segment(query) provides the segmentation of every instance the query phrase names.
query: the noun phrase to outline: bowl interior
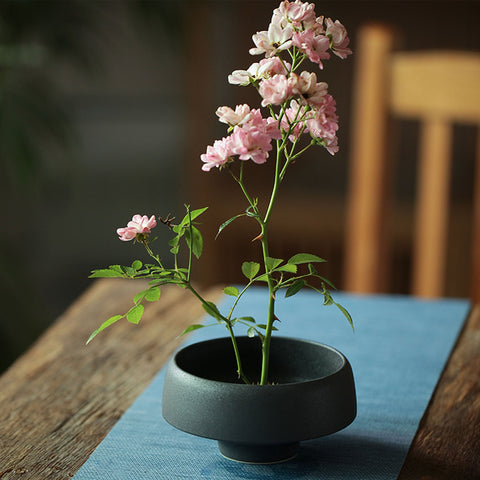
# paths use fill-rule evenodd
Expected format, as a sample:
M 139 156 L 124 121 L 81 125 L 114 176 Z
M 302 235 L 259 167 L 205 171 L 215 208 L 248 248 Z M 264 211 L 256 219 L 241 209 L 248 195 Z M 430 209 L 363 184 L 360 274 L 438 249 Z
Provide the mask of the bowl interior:
M 315 380 L 326 377 L 340 370 L 345 363 L 345 358 L 337 351 L 327 346 L 315 342 L 281 337 L 272 337 L 270 353 L 269 378 L 270 383 L 281 384 Z M 243 383 L 237 379 L 235 356 L 230 338 L 221 338 L 191 345 L 183 349 L 176 355 L 175 360 L 178 366 L 183 370 L 193 375 L 210 380 L 233 383 Z M 236 337 L 244 372 L 252 382 L 258 382 L 260 377 L 262 354 L 260 338 Z

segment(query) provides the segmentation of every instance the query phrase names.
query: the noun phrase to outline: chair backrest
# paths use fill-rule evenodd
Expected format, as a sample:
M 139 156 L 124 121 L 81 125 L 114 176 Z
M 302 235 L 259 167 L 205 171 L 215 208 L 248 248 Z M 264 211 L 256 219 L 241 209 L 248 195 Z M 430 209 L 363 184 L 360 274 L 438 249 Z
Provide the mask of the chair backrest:
M 391 162 L 388 155 L 389 125 L 392 116 L 419 120 L 421 127 L 419 152 L 412 273 L 412 293 L 424 297 L 437 297 L 444 293 L 452 145 L 452 127 L 454 123 L 467 123 L 480 125 L 480 53 L 449 51 L 395 52 L 395 33 L 386 26 L 376 24 L 365 26 L 360 30 L 356 50 L 356 81 L 354 87 L 354 102 L 349 193 L 347 203 L 347 216 L 344 289 L 364 293 L 381 292 L 387 269 L 387 238 L 388 204 L 391 187 Z M 479 137 L 476 160 L 472 254 L 471 297 L 480 302 L 480 135 Z

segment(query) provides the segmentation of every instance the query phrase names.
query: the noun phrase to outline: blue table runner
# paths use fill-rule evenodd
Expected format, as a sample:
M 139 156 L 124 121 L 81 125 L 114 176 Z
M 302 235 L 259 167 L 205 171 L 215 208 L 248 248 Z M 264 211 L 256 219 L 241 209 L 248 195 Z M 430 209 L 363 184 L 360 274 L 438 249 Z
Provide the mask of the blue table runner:
M 277 315 L 281 321 L 278 335 L 312 339 L 333 346 L 344 353 L 352 365 L 357 389 L 358 413 L 354 422 L 341 432 L 319 439 L 302 442 L 299 456 L 290 462 L 274 465 L 246 465 L 226 460 L 218 452 L 216 442 L 180 432 L 166 423 L 161 415 L 161 396 L 164 368 L 127 411 L 76 474 L 73 480 L 103 480 L 204 479 L 215 480 L 238 479 L 279 479 L 332 480 L 337 479 L 384 480 L 397 478 L 419 423 L 469 310 L 469 302 L 465 300 L 444 300 L 426 301 L 404 296 L 371 296 L 365 297 L 336 293 L 333 298 L 348 309 L 354 318 L 355 334 L 339 311 L 333 306 L 323 307 L 321 296 L 309 291 L 303 291 L 293 297 L 277 301 Z M 266 297 L 263 288 L 251 288 L 238 308 L 238 314 L 254 316 L 259 321 L 266 313 Z M 225 335 L 220 326 L 196 330 L 187 343 Z

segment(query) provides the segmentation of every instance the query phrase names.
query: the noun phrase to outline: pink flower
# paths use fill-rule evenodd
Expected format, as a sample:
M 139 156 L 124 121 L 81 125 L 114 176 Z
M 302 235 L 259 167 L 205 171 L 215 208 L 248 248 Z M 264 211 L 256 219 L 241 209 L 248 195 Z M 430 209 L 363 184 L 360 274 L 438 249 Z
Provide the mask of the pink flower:
M 274 15 L 267 31 L 258 32 L 251 37 L 257 48 L 252 48 L 248 51 L 252 55 L 262 54 L 265 53 L 266 58 L 273 57 L 279 51 L 285 50 L 291 47 L 292 43 L 291 39 L 293 32 L 293 28 L 289 25 L 285 26 L 281 24 L 281 18 L 277 17 Z
M 230 136 L 221 140 L 216 140 L 213 146 L 208 146 L 206 153 L 201 155 L 201 160 L 205 163 L 202 167 L 202 171 L 210 171 L 211 168 L 216 167 L 218 168 L 228 162 L 230 155 L 231 157 L 230 142 Z
M 262 80 L 259 86 L 259 93 L 263 99 L 261 106 L 274 105 L 281 105 L 285 100 L 293 95 L 292 86 L 285 75 L 277 74 L 270 78 Z
M 349 39 L 345 28 L 337 19 L 334 23 L 330 18 L 327 18 L 325 22 L 327 27 L 326 32 L 327 37 L 330 38 L 331 45 L 330 47 L 334 54 L 343 59 L 345 59 L 348 55 L 352 53 L 351 49 L 347 48 L 349 43 Z
M 303 99 L 302 104 L 308 103 L 313 106 L 321 105 L 328 90 L 328 84 L 324 82 L 317 82 L 317 77 L 315 73 L 303 71 L 299 76 L 295 74 L 291 74 L 290 82 L 292 86 L 293 93 L 300 95 Z
M 272 150 L 271 139 L 267 134 L 255 128 L 246 129 L 241 127 L 235 127 L 234 131 L 231 137 L 232 152 L 237 155 L 239 155 L 239 160 L 247 160 L 252 159 L 255 163 L 260 164 L 265 163 L 268 156 L 268 152 Z
M 276 74 L 288 74 L 291 68 L 290 64 L 286 62 L 283 62 L 276 56 L 268 58 L 264 58 L 259 62 L 254 63 L 246 70 L 235 70 L 227 77 L 230 84 L 240 85 L 244 86 L 248 85 L 254 81 L 264 78 L 268 78 Z
M 324 99 L 323 105 L 316 110 L 313 118 L 306 120 L 307 126 L 312 137 L 318 139 L 333 156 L 338 150 L 338 141 L 336 135 L 338 128 L 338 117 L 336 114 L 336 105 L 335 101 L 331 95 L 327 94 Z
M 327 51 L 330 45 L 330 41 L 329 38 L 323 35 L 315 35 L 314 30 L 305 30 L 307 31 L 296 32 L 293 34 L 292 41 L 297 48 L 308 56 L 311 61 L 318 64 L 322 70 L 323 67 L 322 60 L 330 58 L 329 54 Z
M 236 105 L 235 111 L 229 107 L 225 106 L 219 107 L 216 112 L 220 122 L 225 123 L 232 126 L 240 125 L 247 120 L 250 114 L 250 107 L 246 104 L 241 105 Z
M 272 139 L 281 139 L 281 133 L 278 128 L 277 120 L 271 118 L 263 119 L 259 109 L 252 109 L 248 118 L 241 126 L 235 126 L 233 133 L 230 138 L 230 147 L 232 155 L 239 155 L 240 160 L 251 160 L 258 164 L 265 163 L 272 148 L 271 143 Z
M 293 24 L 294 28 L 308 28 L 315 23 L 316 19 L 315 12 L 315 5 L 312 3 L 308 3 L 297 0 L 295 2 L 283 1 L 278 8 L 279 9 L 274 10 L 274 16 L 279 15 L 288 22 Z
M 117 234 L 119 235 L 119 239 L 123 241 L 129 241 L 136 238 L 137 234 L 146 234 L 150 233 L 151 229 L 157 225 L 156 221 L 155 216 L 147 217 L 149 216 L 136 214 L 132 218 L 125 228 L 117 228 Z

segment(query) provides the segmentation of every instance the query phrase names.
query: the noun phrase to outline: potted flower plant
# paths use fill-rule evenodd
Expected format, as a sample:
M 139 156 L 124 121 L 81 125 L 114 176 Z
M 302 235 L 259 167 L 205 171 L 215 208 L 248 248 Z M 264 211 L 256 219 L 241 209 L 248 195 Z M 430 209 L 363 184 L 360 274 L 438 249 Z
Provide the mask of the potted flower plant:
M 137 325 L 143 315 L 145 301 L 158 301 L 162 285 L 174 284 L 190 291 L 200 302 L 215 324 L 223 325 L 228 330 L 228 337 L 190 345 L 179 351 L 171 361 L 167 370 L 162 403 L 163 414 L 167 421 L 182 430 L 219 441 L 220 451 L 229 458 L 250 462 L 270 462 L 283 461 L 294 456 L 300 441 L 335 432 L 349 424 L 356 415 L 355 391 L 352 372 L 347 359 L 333 348 L 310 341 L 271 336 L 277 330 L 275 304 L 282 289 L 287 299 L 305 288 L 313 289 L 323 297 L 323 304 L 336 306 L 353 326 L 351 317 L 346 309 L 334 300 L 329 290 L 333 285 L 318 273 L 317 268 L 324 260 L 313 254 L 299 253 L 286 260 L 274 257 L 269 248 L 268 229 L 279 188 L 289 168 L 306 150 L 318 146 L 324 147 L 332 155 L 338 151 L 337 138 L 338 121 L 334 99 L 328 92 L 328 84 L 317 79 L 317 73 L 302 69 L 309 62 L 321 69 L 332 53 L 343 59 L 351 53 L 347 33 L 341 22 L 315 15 L 313 3 L 283 1 L 274 11 L 268 30 L 253 34 L 254 47 L 249 53 L 265 57 L 245 70 L 236 70 L 227 78 L 231 84 L 254 87 L 259 93 L 263 110 L 244 105 L 218 107 L 216 114 L 229 130 L 227 136 L 214 142 L 201 157 L 203 172 L 216 168 L 230 175 L 245 196 L 246 210 L 220 224 L 217 235 L 240 216 L 247 216 L 259 225 L 260 233 L 253 245 L 261 248 L 263 263 L 247 261 L 240 266 L 247 281 L 244 287 L 229 286 L 224 289 L 225 294 L 232 297 L 231 305 L 224 312 L 214 303 L 203 297 L 192 282 L 192 265 L 202 254 L 203 241 L 197 220 L 208 208 L 192 209 L 187 205 L 185 216 L 178 223 L 169 215 L 158 220 L 173 232 L 169 244 L 173 259 L 167 266 L 152 249 L 151 230 L 158 225 L 155 216 L 135 215 L 126 227 L 117 230 L 120 240 L 139 242 L 146 250 L 151 262 L 134 261 L 131 266 L 112 265 L 107 268 L 93 271 L 91 277 L 120 277 L 132 279 L 150 279 L 149 287 L 136 295 L 129 312 L 109 318 L 89 337 L 87 344 L 101 331 L 123 318 Z M 268 161 L 276 162 L 268 207 L 262 212 L 256 199 L 247 189 L 244 176 L 245 161 L 262 164 Z M 258 323 L 253 317 L 235 315 L 237 305 L 251 285 L 264 285 L 267 316 Z M 246 327 L 246 336 L 236 336 L 235 329 L 240 326 Z M 184 334 L 209 324 L 193 324 L 185 330 Z M 186 257 L 181 255 L 182 247 L 186 249 Z

